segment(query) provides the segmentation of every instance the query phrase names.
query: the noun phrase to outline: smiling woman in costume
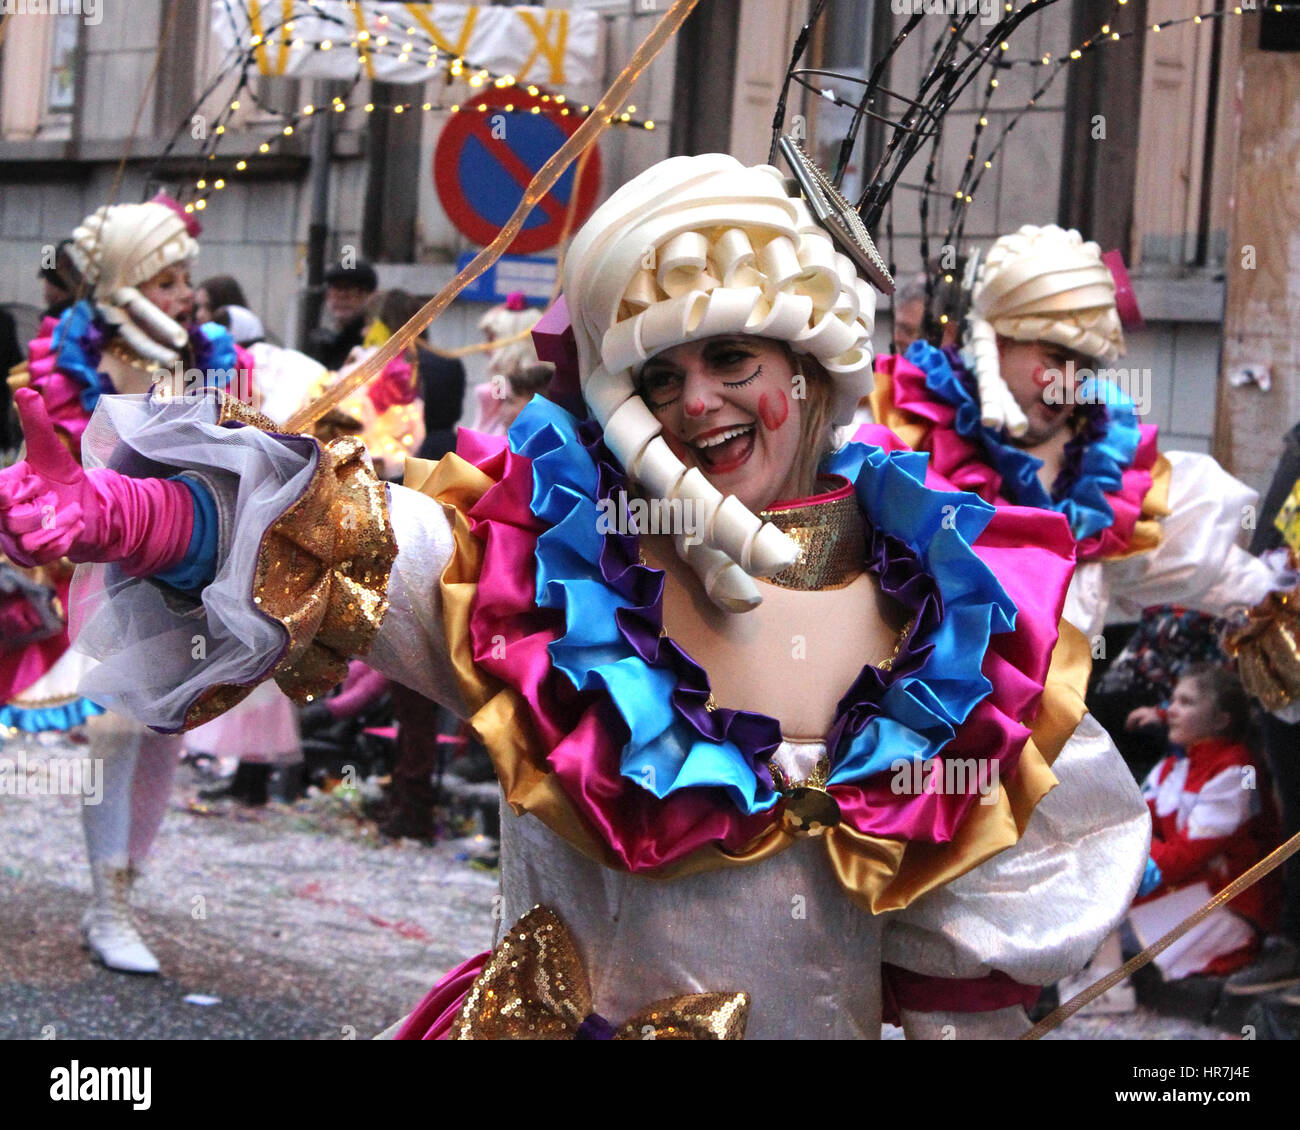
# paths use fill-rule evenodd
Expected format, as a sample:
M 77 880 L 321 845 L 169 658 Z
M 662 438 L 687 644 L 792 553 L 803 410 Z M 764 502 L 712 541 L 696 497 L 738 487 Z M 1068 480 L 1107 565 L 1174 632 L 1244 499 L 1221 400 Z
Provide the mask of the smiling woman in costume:
M 252 361 L 219 325 L 194 325 L 189 270 L 198 253 L 199 224 L 171 199 L 162 195 L 146 203 L 105 206 L 84 219 L 68 244 L 69 254 L 88 288 L 86 297 L 69 306 L 58 319 L 47 316 L 32 347 L 22 397 L 41 404 L 49 425 L 27 434 L 27 459 L 50 461 L 77 476 L 83 447 L 93 446 L 92 410 L 118 395 L 146 393 L 157 380 L 201 372 L 201 383 L 224 387 L 238 370 L 251 375 Z M 76 691 L 89 662 L 69 646 L 68 634 L 61 624 L 52 635 L 4 650 L 0 660 L 0 724 L 28 731 L 68 730 L 87 721 L 91 757 L 104 766 L 103 801 L 82 806 L 94 896 L 82 923 L 87 946 L 109 969 L 156 974 L 159 965 L 140 937 L 129 903 L 129 892 L 157 834 L 167 806 L 179 751 L 179 739 L 153 733 L 127 718 L 107 713 Z M 99 526 L 100 545 L 113 543 L 127 555 L 126 568 L 183 583 L 184 577 L 165 572 L 165 561 L 185 553 L 205 517 L 181 482 L 144 485 L 133 506 L 122 498 Z M 63 607 L 75 610 L 77 603 L 60 527 L 66 521 L 93 523 L 90 510 L 72 515 L 25 495 L 9 495 L 15 518 L 28 528 L 22 547 L 7 539 L 3 548 L 16 563 L 46 569 Z M 125 548 L 133 528 L 152 524 L 154 552 L 133 555 Z
M 1072 539 L 1059 514 L 993 506 L 949 486 L 881 428 L 836 451 L 830 439 L 869 387 L 875 294 L 774 169 L 712 155 L 663 161 L 618 191 L 574 237 L 564 278 L 588 420 L 537 397 L 500 439 L 462 430 L 457 455 L 408 465 L 405 489 L 378 485 L 354 441 L 281 437 L 231 403 L 105 404 L 97 421 L 114 465 L 200 472 L 220 516 L 220 536 L 180 562 L 198 579 L 186 593 L 100 565 L 81 643 L 102 661 L 92 681 L 100 699 L 168 731 L 220 712 L 267 676 L 302 697 L 339 682 L 348 653 L 467 716 L 492 755 L 504 793 L 501 866 L 505 921 L 498 949 L 452 971 L 405 1022 L 407 1037 L 618 1036 L 739 1035 L 877 1038 L 886 1003 L 882 969 L 890 965 L 889 1002 L 912 1035 L 937 1035 L 951 1022 L 961 1038 L 1019 1033 L 1033 989 L 1080 967 L 1126 908 L 1146 860 L 1146 811 L 1108 743 L 1083 732 L 1077 682 L 1087 645 L 1057 625 L 1072 566 Z M 3 538 L 24 542 L 22 499 L 96 500 L 31 461 L 0 475 Z M 666 535 L 601 532 L 602 504 L 632 493 L 702 518 Z M 59 537 L 82 556 L 110 558 L 91 526 L 68 523 Z M 199 661 L 187 641 L 199 630 L 209 642 Z M 144 655 L 156 678 L 136 679 Z

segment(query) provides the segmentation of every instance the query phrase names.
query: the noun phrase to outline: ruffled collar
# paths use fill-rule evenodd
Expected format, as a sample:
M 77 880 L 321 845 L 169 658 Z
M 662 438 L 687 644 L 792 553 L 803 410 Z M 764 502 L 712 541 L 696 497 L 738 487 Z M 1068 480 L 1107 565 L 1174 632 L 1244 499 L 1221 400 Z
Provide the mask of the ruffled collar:
M 1037 477 L 1043 461 L 1010 442 L 1003 432 L 984 427 L 972 377 L 955 351 L 951 355 L 921 340 L 908 348 L 904 358 L 923 372 L 927 390 L 954 410 L 953 427 L 960 436 L 976 444 L 1001 479 L 1000 492 L 1012 503 L 1063 512 L 1075 538 L 1081 541 L 1107 531 L 1115 521 L 1115 512 L 1106 496 L 1123 490 L 1124 473 L 1134 465 L 1142 437 L 1134 403 L 1111 382 L 1092 377 L 1082 383 L 1077 393 L 1082 409 L 1077 433 L 1067 445 L 1062 469 L 1049 493 Z M 902 396 L 897 401 L 899 408 L 911 408 Z
M 100 317 L 90 302 L 83 299 L 70 306 L 62 315 L 52 333 L 52 348 L 56 356 L 56 367 L 78 384 L 81 404 L 88 413 L 93 412 L 101 394 L 116 394 L 117 390 L 108 374 L 100 371 L 104 348 L 115 337 L 115 330 Z M 191 329 L 189 339 L 196 367 L 203 371 L 207 385 L 224 388 L 239 366 L 235 344 L 227 329 L 215 323 L 205 323 Z
M 779 798 L 765 763 L 782 739 L 777 720 L 754 712 L 709 708 L 708 676 L 662 629 L 663 573 L 640 564 L 636 535 L 598 532 L 598 506 L 626 490 L 626 477 L 602 443 L 595 423 L 579 424 L 558 406 L 535 398 L 508 433 L 511 450 L 532 462 L 532 514 L 548 527 L 536 540 L 536 605 L 562 613 L 564 629 L 548 649 L 552 662 L 577 692 L 607 695 L 629 734 L 620 755 L 620 775 L 662 799 L 687 790 L 723 789 L 742 814 L 769 810 Z M 971 494 L 934 491 L 924 485 L 926 456 L 851 444 L 828 460 L 825 470 L 850 482 L 868 529 L 868 567 L 917 620 L 889 671 L 866 665 L 842 699 L 826 743 L 831 756 L 830 786 L 852 786 L 905 762 L 925 760 L 938 753 L 992 686 L 980 669 L 992 634 L 1012 631 L 1016 606 L 971 547 L 993 514 L 993 508 Z

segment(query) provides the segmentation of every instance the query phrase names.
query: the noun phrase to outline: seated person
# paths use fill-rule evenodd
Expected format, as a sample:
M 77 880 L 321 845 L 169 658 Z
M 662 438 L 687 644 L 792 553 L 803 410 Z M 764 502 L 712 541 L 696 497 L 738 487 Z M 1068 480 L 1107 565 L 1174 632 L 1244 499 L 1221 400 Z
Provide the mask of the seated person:
M 1129 716 L 1132 723 L 1163 715 L 1172 745 L 1179 748 L 1159 763 L 1142 786 L 1153 824 L 1150 862 L 1129 918 L 1143 946 L 1156 941 L 1277 846 L 1277 822 L 1267 778 L 1242 740 L 1248 716 L 1249 702 L 1236 676 L 1206 663 L 1188 667 L 1178 681 L 1167 711 L 1144 706 Z M 1276 872 L 1266 877 L 1196 926 L 1153 960 L 1169 981 L 1197 974 L 1224 976 L 1251 962 L 1262 935 L 1273 927 L 1278 897 Z

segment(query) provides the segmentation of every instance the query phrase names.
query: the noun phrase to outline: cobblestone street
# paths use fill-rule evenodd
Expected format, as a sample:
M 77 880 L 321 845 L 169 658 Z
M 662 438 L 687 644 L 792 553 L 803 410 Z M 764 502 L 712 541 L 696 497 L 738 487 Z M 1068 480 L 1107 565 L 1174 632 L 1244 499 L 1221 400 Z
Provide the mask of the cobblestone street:
M 496 877 L 455 858 L 466 845 L 383 842 L 372 829 L 326 798 L 256 810 L 194 806 L 195 787 L 188 769 L 180 768 L 172 804 L 134 901 L 145 938 L 163 966 L 161 977 L 139 977 L 106 971 L 82 949 L 78 923 L 89 895 L 89 877 L 77 797 L 6 797 L 0 800 L 0 1038 L 369 1038 L 403 1016 L 445 970 L 490 945 Z M 58 751 L 27 745 L 31 760 Z
M 65 796 L 0 797 L 0 1038 L 213 1038 L 368 1039 L 402 1017 L 444 971 L 490 944 L 497 879 L 463 859 L 469 840 L 425 846 L 384 841 L 343 803 L 330 797 L 253 809 L 197 805 L 192 773 L 182 766 L 167 816 L 135 901 L 144 936 L 163 966 L 161 977 L 138 977 L 105 971 L 82 948 L 78 924 L 90 891 L 77 797 Z M 1125 1016 L 1073 1017 L 1048 1039 L 1226 1039 L 1219 1031 L 1141 1009 Z M 30 761 L 41 761 L 67 747 L 9 743 L 6 757 L 26 748 Z

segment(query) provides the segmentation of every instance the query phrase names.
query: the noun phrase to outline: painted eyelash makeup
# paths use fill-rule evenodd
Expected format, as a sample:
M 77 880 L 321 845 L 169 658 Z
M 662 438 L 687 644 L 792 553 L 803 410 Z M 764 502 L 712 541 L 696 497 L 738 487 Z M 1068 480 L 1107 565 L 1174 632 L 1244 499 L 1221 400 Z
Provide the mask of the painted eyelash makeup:
M 750 376 L 739 381 L 733 382 L 722 382 L 729 388 L 738 388 L 743 387 L 753 382 L 756 378 L 762 374 L 763 369 L 761 363 Z

